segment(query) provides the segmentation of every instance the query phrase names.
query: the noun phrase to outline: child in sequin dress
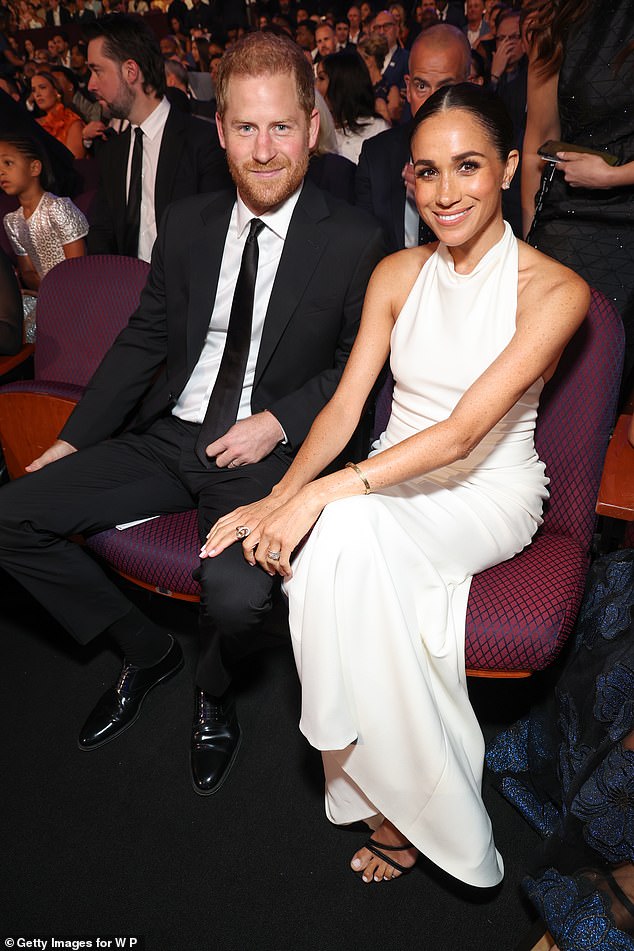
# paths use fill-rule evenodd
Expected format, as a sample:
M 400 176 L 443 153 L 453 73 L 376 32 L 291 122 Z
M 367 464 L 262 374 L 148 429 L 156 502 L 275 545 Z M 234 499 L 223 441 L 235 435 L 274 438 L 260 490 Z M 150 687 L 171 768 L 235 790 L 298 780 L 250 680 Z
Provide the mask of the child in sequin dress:
M 68 197 L 59 197 L 49 191 L 53 184 L 52 171 L 47 157 L 34 138 L 17 136 L 4 136 L 0 141 L 0 187 L 8 195 L 17 196 L 20 208 L 4 216 L 4 228 L 18 260 L 18 268 L 22 282 L 27 289 L 37 290 L 44 275 L 54 266 L 67 258 L 83 256 L 86 252 L 84 239 L 88 232 L 88 221 Z

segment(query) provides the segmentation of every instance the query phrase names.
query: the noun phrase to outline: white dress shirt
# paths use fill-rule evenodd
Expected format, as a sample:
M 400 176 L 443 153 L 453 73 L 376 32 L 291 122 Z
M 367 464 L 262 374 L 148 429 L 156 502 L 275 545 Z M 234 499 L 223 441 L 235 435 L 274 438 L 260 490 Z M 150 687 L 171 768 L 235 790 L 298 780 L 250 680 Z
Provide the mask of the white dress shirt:
M 142 191 L 140 217 L 138 256 L 142 260 L 150 262 L 152 249 L 157 235 L 157 225 L 155 213 L 155 193 L 156 175 L 164 129 L 170 109 L 170 102 L 164 96 L 159 104 L 140 126 L 144 134 L 143 140 Z M 132 125 L 126 179 L 126 197 L 129 192 L 132 158 L 136 126 Z
M 233 209 L 225 242 L 216 295 L 211 311 L 209 327 L 200 357 L 172 412 L 175 416 L 191 422 L 202 423 L 217 376 L 225 346 L 233 296 L 251 220 L 255 217 L 238 196 Z M 268 305 L 291 219 L 301 191 L 301 187 L 277 209 L 259 216 L 265 227 L 258 236 L 259 255 L 254 300 L 250 348 L 237 418 L 242 419 L 252 415 L 251 400 L 254 376 Z

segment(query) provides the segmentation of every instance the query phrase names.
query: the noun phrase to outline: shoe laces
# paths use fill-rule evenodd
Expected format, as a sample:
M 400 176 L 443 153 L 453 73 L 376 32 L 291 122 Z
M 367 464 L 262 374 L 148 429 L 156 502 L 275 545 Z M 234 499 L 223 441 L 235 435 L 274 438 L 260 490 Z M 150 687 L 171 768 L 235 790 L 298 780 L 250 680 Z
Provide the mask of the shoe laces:
M 198 718 L 201 723 L 210 720 L 214 720 L 219 721 L 225 718 L 225 712 L 221 702 L 213 701 L 201 690 L 198 695 Z

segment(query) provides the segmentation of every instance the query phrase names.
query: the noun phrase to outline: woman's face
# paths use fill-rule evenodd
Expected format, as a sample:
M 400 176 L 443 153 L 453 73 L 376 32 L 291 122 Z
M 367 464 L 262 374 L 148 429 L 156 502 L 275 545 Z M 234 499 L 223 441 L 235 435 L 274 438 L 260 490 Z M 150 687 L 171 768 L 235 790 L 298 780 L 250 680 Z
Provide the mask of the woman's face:
M 325 100 L 327 97 L 327 93 L 329 85 L 329 77 L 321 65 L 318 64 L 315 82 L 315 86 L 317 90 Z
M 35 75 L 31 81 L 31 86 L 32 96 L 35 103 L 42 111 L 48 112 L 60 101 L 60 97 L 48 79 L 40 75 Z
M 466 110 L 454 108 L 430 117 L 419 126 L 412 141 L 412 157 L 414 164 L 416 203 L 420 214 L 441 241 L 453 248 L 464 246 L 484 254 L 499 238 L 502 225 L 501 190 L 503 182 L 510 182 L 518 161 L 518 152 L 511 152 L 506 162 L 501 161 L 496 148 L 486 131 Z
M 33 43 L 29 38 L 24 41 L 24 49 L 27 56 L 30 60 L 33 57 L 35 49 Z

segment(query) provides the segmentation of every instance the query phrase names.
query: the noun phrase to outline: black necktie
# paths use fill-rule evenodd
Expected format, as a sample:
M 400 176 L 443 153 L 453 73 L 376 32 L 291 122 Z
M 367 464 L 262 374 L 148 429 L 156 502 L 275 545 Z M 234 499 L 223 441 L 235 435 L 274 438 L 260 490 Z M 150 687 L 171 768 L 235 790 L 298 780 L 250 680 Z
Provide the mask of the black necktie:
M 255 218 L 251 222 L 249 234 L 246 241 L 232 303 L 225 345 L 218 373 L 196 444 L 196 454 L 204 465 L 211 465 L 204 448 L 224 434 L 236 421 L 240 402 L 251 339 L 254 294 L 257 274 L 259 250 L 257 236 L 265 226 L 259 219 Z
M 132 156 L 131 169 L 125 220 L 124 251 L 125 255 L 131 257 L 138 257 L 138 249 L 141 208 L 142 185 L 143 149 L 143 132 L 139 126 L 134 131 L 135 138 Z

